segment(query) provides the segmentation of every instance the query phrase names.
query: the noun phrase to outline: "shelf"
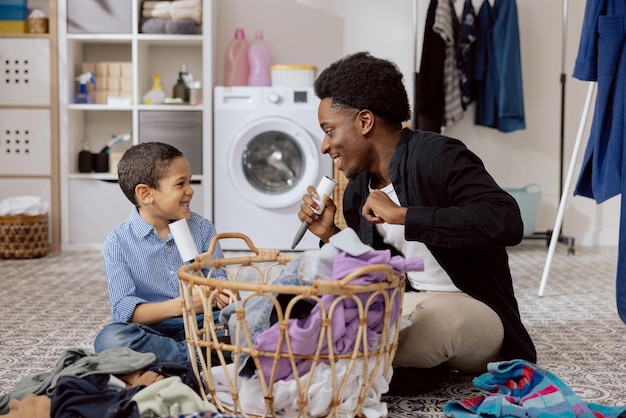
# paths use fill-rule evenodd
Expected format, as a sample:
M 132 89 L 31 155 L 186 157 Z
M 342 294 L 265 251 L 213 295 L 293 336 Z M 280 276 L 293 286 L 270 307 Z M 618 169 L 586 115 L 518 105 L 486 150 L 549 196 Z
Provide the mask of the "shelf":
M 49 33 L 36 34 L 24 33 L 8 34 L 2 33 L 4 34 L 0 34 L 0 39 L 7 38 L 22 38 L 26 39 L 33 38 L 40 38 L 47 39 L 51 38 Z
M 203 111 L 203 107 L 199 105 L 195 106 L 183 104 L 170 104 L 152 105 L 142 104 L 137 106 L 138 110 L 144 111 L 148 110 L 161 111 Z
M 129 203 L 117 185 L 117 172 L 78 172 L 79 154 L 83 149 L 97 155 L 114 136 L 131 132 L 133 140 L 112 150 L 116 155 L 108 162 L 113 165 L 127 146 L 149 141 L 167 142 L 181 150 L 190 162 L 192 169 L 192 182 L 195 186 L 194 210 L 211 219 L 212 214 L 212 140 L 211 87 L 203 88 L 202 105 L 176 104 L 146 105 L 142 98 L 153 88 L 153 74 L 159 74 L 161 87 L 167 97 L 171 96 L 183 63 L 196 80 L 209 87 L 213 81 L 212 44 L 210 37 L 205 35 L 147 34 L 139 33 L 142 0 L 62 0 L 59 9 L 60 102 L 60 139 L 62 222 L 62 248 L 75 248 L 101 245 L 105 234 L 129 214 Z M 91 98 L 99 104 L 73 103 L 78 87 L 75 78 L 83 72 L 94 69 L 96 86 Z M 106 105 L 107 97 L 120 95 L 131 98 L 131 105 Z M 202 22 L 211 22 L 215 2 L 203 2 Z M 110 4 L 112 12 L 106 21 L 96 21 L 98 14 L 93 12 L 103 5 Z M 92 222 L 98 222 L 98 231 L 92 230 Z M 72 17 L 72 27 L 68 23 L 68 17 Z M 210 28 L 206 24 L 202 29 L 206 32 Z M 129 15 L 132 23 L 127 25 Z M 123 16 L 124 26 L 119 22 Z M 95 33 L 84 33 L 90 29 Z M 119 63 L 121 71 L 116 71 Z
M 117 175 L 114 173 L 76 173 L 68 175 L 68 179 L 73 180 L 97 180 L 111 182 L 117 182 Z M 203 181 L 204 177 L 201 175 L 192 175 L 192 183 L 198 184 Z
M 96 111 L 129 111 L 133 109 L 133 106 L 118 106 L 102 104 L 68 104 L 68 110 Z
M 203 111 L 203 107 L 199 105 L 194 106 L 186 104 L 170 104 L 152 105 L 142 104 L 134 106 L 133 105 L 127 106 L 118 106 L 102 104 L 68 104 L 68 110 L 87 111 L 130 111 L 136 108 L 139 110 L 177 111 Z
M 138 42 L 147 44 L 152 45 L 194 45 L 198 46 L 202 45 L 203 39 L 202 35 L 164 35 L 142 34 L 138 34 L 137 37 Z
M 59 118 L 58 95 L 57 21 L 57 0 L 30 0 L 28 6 L 42 9 L 48 18 L 48 33 L 0 33 L 0 50 L 2 57 L 2 73 L 12 75 L 3 80 L 2 94 L 0 96 L 0 124 L 3 136 L 0 157 L 0 199 L 22 195 L 36 195 L 49 204 L 51 251 L 59 250 L 61 243 L 60 166 L 58 122 Z
M 88 43 L 130 43 L 134 37 L 130 34 L 67 34 L 67 41 L 76 41 Z

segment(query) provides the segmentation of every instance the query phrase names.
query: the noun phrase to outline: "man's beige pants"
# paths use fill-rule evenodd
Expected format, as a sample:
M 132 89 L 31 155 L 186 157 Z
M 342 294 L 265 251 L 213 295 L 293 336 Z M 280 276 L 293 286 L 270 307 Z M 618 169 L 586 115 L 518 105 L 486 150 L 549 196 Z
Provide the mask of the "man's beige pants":
M 497 314 L 485 304 L 461 292 L 419 291 L 421 292 L 406 292 L 403 305 L 403 315 L 411 321 L 411 325 L 400 331 L 399 346 L 392 364 L 397 367 L 431 368 L 446 362 L 452 369 L 467 373 L 484 373 L 488 362 L 501 360 L 500 355 L 504 334 L 502 322 Z

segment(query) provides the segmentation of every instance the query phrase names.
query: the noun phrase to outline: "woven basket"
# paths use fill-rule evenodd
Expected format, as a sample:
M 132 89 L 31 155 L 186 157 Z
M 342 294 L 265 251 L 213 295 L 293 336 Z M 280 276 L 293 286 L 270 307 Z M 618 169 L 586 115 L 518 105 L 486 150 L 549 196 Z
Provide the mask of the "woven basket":
M 48 22 L 48 18 L 30 18 L 27 20 L 28 28 L 28 33 L 35 34 L 44 34 L 48 33 L 49 27 Z
M 34 216 L 20 215 L 15 216 L 0 216 L 0 258 L 9 259 L 24 259 L 41 257 L 47 254 L 50 248 L 49 239 L 49 226 L 48 215 L 38 215 Z
M 380 390 L 381 378 L 388 382 L 392 372 L 391 363 L 398 344 L 400 312 L 404 289 L 404 275 L 395 274 L 390 266 L 379 264 L 359 268 L 340 280 L 315 280 L 311 286 L 270 284 L 294 257 L 281 255 L 279 250 L 257 249 L 246 235 L 235 233 L 222 233 L 215 237 L 206 253 L 202 254 L 192 263 L 181 267 L 178 272 L 182 298 L 185 329 L 190 356 L 199 360 L 191 362 L 204 399 L 214 404 L 219 411 L 252 417 L 283 416 L 363 416 L 363 408 L 386 407 L 380 400 L 380 394 L 371 395 Z M 279 331 L 275 351 L 262 351 L 255 347 L 248 324 L 246 305 L 261 297 L 271 301 Z M 314 303 L 321 313 L 321 326 L 314 336 L 317 346 L 308 346 L 309 354 L 299 354 L 289 330 L 291 317 L 303 301 Z M 338 304 L 346 302 L 358 306 L 358 329 L 348 351 L 334 352 L 331 337 L 333 333 L 333 319 L 339 311 Z M 209 314 L 201 326 L 197 324 L 192 293 L 200 295 L 204 311 L 210 313 L 219 292 L 230 295 L 231 302 L 237 302 L 235 330 L 215 325 Z M 237 238 L 245 240 L 253 254 L 239 257 L 216 259 L 211 258 L 216 242 L 225 238 Z M 377 309 L 381 324 L 376 344 L 372 347 L 368 332 L 368 311 Z M 324 376 L 324 390 L 328 395 L 328 405 L 313 404 L 312 397 L 319 392 L 319 376 Z M 242 377 L 236 372 L 244 364 L 239 360 L 242 356 L 249 359 L 245 364 L 251 365 L 254 376 L 250 379 Z M 380 282 L 364 285 L 351 284 L 364 275 L 378 275 L 384 279 Z M 226 271 L 229 281 L 208 278 L 216 268 Z M 284 395 L 285 385 L 291 385 L 289 413 L 284 407 Z M 288 379 L 274 379 L 282 366 L 283 373 L 287 367 L 291 375 Z M 220 332 L 230 334 L 227 340 L 219 336 Z M 311 366 L 301 371 L 302 361 Z M 207 276 L 202 275 L 202 268 L 210 270 Z M 278 296 L 290 298 L 288 303 Z

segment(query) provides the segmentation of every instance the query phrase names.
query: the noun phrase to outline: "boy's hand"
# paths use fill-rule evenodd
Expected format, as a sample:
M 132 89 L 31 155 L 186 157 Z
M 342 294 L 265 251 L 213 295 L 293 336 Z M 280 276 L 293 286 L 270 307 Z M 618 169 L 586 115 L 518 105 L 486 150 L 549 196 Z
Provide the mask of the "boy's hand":
M 220 292 L 214 296 L 213 302 L 213 307 L 218 307 L 216 308 L 222 309 L 230 303 L 230 297 L 228 293 Z M 194 287 L 193 292 L 193 299 L 194 307 L 197 313 L 201 313 L 204 312 L 204 307 L 202 303 L 202 300 L 200 296 L 200 291 Z
M 214 300 L 214 304 L 217 308 L 222 309 L 230 303 L 230 296 L 224 293 L 220 293 L 215 296 Z

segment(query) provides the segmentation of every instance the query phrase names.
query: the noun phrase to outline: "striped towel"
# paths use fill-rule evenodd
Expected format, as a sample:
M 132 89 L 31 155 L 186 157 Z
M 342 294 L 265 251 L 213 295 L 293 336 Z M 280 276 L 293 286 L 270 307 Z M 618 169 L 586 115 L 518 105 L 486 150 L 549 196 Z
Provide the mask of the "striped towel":
M 456 46 L 456 40 L 457 34 L 454 28 L 458 28 L 458 21 L 454 7 L 450 0 L 438 0 L 433 27 L 433 31 L 441 36 L 446 46 L 443 73 L 444 97 L 444 126 L 449 126 L 456 122 L 460 121 L 463 117 L 464 112 L 461 101 L 461 94 L 457 67 Z
M 474 385 L 480 389 L 490 392 L 490 394 L 447 403 L 443 411 L 447 417 L 535 417 L 539 418 L 548 417 L 564 417 L 601 418 L 626 417 L 626 406 L 613 407 L 583 402 L 568 386 L 552 373 L 542 369 L 531 363 L 523 360 L 506 361 L 489 363 L 487 373 L 477 377 L 473 381 Z

